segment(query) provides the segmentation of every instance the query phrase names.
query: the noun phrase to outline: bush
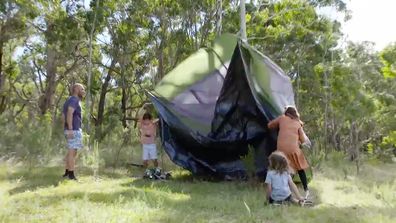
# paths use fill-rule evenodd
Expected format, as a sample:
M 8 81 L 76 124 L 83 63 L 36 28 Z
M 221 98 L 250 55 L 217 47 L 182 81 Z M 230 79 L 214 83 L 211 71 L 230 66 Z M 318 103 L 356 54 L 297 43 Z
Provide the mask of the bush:
M 54 154 L 57 154 L 64 145 L 63 131 L 57 127 L 59 126 L 54 125 L 49 114 L 29 121 L 25 120 L 18 120 L 9 122 L 4 116 L 0 121 L 2 127 L 0 130 L 0 135 L 2 135 L 0 143 L 0 156 L 2 157 L 15 158 L 27 161 L 31 164 L 47 162 Z

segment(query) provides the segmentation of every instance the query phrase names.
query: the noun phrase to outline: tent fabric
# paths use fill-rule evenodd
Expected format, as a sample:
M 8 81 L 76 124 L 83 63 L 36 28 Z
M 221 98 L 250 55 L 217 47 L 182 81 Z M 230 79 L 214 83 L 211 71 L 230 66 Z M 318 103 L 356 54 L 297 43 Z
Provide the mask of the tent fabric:
M 247 173 L 241 158 L 249 153 L 249 147 L 253 148 L 255 160 L 256 174 L 265 176 L 267 165 L 267 157 L 276 147 L 276 132 L 268 131 L 267 126 L 268 121 L 280 115 L 286 105 L 294 105 L 294 98 L 292 86 L 290 80 L 278 66 L 265 56 L 233 35 L 227 34 L 217 39 L 211 48 L 199 50 L 166 75 L 153 91 L 148 93 L 159 115 L 161 122 L 160 134 L 164 148 L 172 161 L 195 174 L 221 176 L 245 177 Z

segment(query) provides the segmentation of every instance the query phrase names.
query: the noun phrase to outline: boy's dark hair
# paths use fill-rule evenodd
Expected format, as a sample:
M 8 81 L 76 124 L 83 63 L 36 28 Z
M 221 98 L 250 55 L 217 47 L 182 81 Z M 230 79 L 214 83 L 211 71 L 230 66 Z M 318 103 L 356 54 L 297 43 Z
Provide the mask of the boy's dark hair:
M 289 170 L 289 166 L 288 161 L 286 157 L 283 152 L 278 151 L 274 151 L 269 157 L 269 168 L 270 170 L 274 170 L 279 173 L 288 172 Z
M 152 118 L 151 114 L 150 113 L 146 113 L 144 114 L 142 119 L 145 120 L 151 120 Z

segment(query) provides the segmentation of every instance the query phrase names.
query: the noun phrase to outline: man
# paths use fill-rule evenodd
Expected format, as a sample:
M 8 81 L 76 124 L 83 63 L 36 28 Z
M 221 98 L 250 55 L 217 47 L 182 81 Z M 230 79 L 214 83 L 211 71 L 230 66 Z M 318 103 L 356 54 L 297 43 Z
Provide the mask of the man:
M 75 167 L 75 162 L 77 151 L 83 147 L 82 140 L 82 132 L 81 128 L 82 122 L 81 107 L 80 102 L 85 95 L 85 90 L 82 84 L 77 83 L 72 86 L 71 93 L 73 94 L 68 98 L 64 104 L 63 109 L 62 117 L 64 121 L 64 131 L 67 142 L 67 146 L 68 150 L 67 154 L 65 158 L 65 173 L 62 177 L 67 177 L 72 180 L 77 180 L 74 173 Z

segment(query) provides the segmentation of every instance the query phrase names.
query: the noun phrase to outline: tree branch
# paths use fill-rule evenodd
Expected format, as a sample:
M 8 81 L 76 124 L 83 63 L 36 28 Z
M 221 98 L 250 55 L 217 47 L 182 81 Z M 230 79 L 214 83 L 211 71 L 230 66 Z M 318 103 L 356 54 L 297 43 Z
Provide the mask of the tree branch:
M 108 70 L 113 72 L 119 75 L 121 75 L 121 72 L 116 69 L 113 68 L 103 64 L 104 63 L 98 62 L 93 63 L 100 66 L 102 66 L 104 68 L 108 69 Z
M 36 63 L 34 59 L 33 60 L 33 64 L 35 67 L 37 71 L 39 80 L 40 91 L 43 92 L 44 92 L 43 83 L 42 84 L 42 79 L 41 75 L 44 75 L 46 78 L 46 76 L 39 66 Z
M 23 105 L 22 103 L 22 107 L 13 115 L 14 119 L 13 117 L 14 120 L 18 115 L 19 117 L 19 115 L 24 109 L 26 105 L 25 102 Z
M 130 117 L 126 117 L 125 120 L 129 120 L 137 122 L 139 119 L 137 118 Z
M 144 101 L 140 104 L 135 106 L 130 106 L 125 109 L 127 110 L 131 110 L 139 108 L 141 108 L 144 104 L 149 103 L 151 102 L 149 101 Z

